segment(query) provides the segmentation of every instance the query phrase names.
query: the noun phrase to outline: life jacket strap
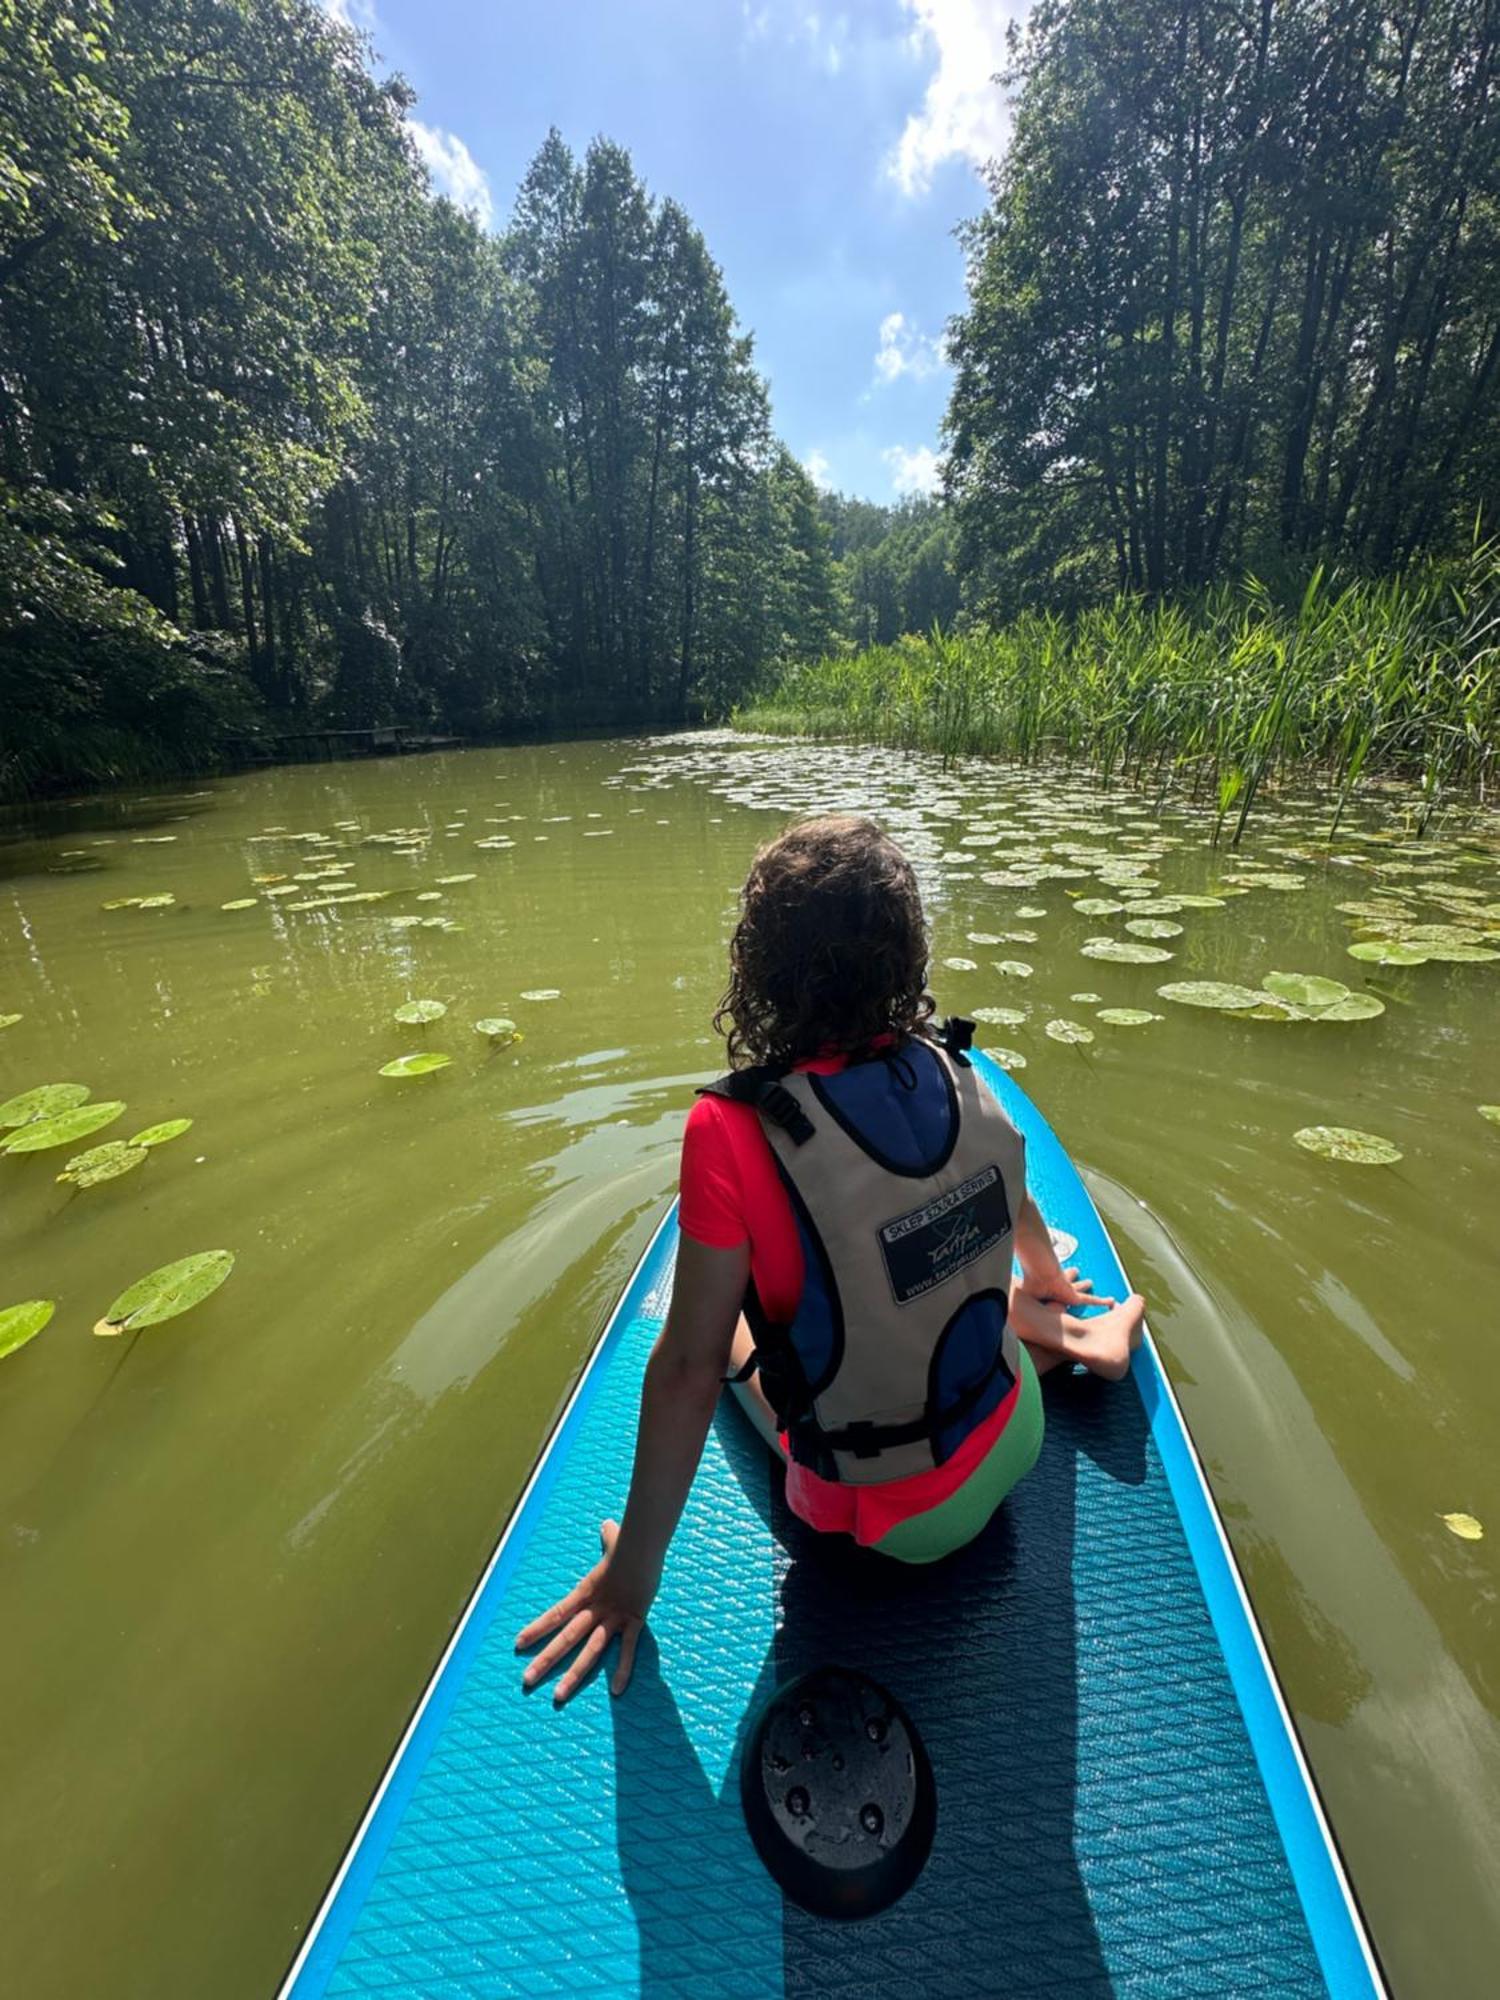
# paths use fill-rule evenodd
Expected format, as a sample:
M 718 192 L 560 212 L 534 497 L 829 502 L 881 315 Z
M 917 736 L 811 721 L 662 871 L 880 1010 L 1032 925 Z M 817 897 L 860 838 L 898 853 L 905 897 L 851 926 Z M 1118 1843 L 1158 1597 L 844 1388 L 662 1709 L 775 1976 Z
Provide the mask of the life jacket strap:
M 776 1065 L 755 1065 L 729 1073 L 700 1088 L 696 1094 L 714 1096 L 727 1101 L 749 1104 L 784 1131 L 794 1144 L 800 1145 L 813 1136 L 814 1126 L 797 1100 L 785 1087 L 783 1079 L 786 1072 Z
M 962 1418 L 982 1398 L 1005 1363 L 1002 1350 L 998 1345 L 990 1364 L 981 1377 L 939 1409 L 901 1423 L 883 1424 L 862 1420 L 834 1429 L 826 1429 L 812 1421 L 808 1427 L 816 1433 L 815 1447 L 825 1453 L 846 1452 L 857 1458 L 872 1458 L 898 1446 L 926 1441 Z M 837 1478 L 836 1471 L 823 1476 Z

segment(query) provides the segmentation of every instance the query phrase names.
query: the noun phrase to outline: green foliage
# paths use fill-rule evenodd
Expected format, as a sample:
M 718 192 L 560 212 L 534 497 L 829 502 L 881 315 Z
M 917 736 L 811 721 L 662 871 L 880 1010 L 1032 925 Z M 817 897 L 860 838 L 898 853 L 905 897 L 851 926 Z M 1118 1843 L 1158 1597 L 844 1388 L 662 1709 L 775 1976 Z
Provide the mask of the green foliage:
M 650 200 L 622 149 L 600 139 L 577 161 L 554 133 L 538 153 L 501 239 L 430 192 L 405 124 L 410 92 L 370 76 L 363 44 L 309 0 L 100 0 L 69 15 L 38 0 L 0 0 L 0 794 L 210 765 L 267 725 L 372 727 L 396 721 L 468 732 L 530 724 L 684 718 L 728 710 L 763 666 L 834 644 L 843 614 L 812 483 L 770 436 L 765 393 L 704 240 L 677 204 Z
M 1481 544 L 1460 560 L 1432 564 L 1385 583 L 1315 579 L 1294 613 L 1277 606 L 1260 586 L 1221 587 L 1182 604 L 1122 595 L 1071 616 L 1027 610 L 1002 627 L 920 639 L 793 665 L 740 720 L 761 731 L 849 737 L 897 747 L 1030 758 L 1054 754 L 1160 787 L 1175 780 L 1218 806 L 1220 825 L 1239 837 L 1262 786 L 1281 772 L 1312 763 L 1331 772 L 1330 830 L 1360 777 L 1393 772 L 1421 781 L 1426 815 L 1450 789 L 1483 784 L 1494 769 L 1500 740 L 1500 679 L 1492 636 L 1500 604 L 1500 544 Z M 1275 886 L 1284 879 L 1259 875 L 1255 886 Z
M 1124 588 L 1167 594 L 1251 569 L 1288 582 L 1332 554 L 1384 571 L 1427 549 L 1456 551 L 1494 500 L 1500 457 L 1500 246 L 1493 192 L 1500 167 L 1500 100 L 1493 89 L 1500 25 L 1486 0 L 1440 0 L 1399 18 L 1373 0 L 1286 0 L 1286 5 L 1208 10 L 1182 0 L 1075 0 L 1033 10 L 1013 49 L 1014 130 L 984 215 L 968 232 L 969 304 L 949 339 L 957 371 L 948 420 L 948 468 L 971 607 L 995 618 L 1029 604 L 1072 609 Z

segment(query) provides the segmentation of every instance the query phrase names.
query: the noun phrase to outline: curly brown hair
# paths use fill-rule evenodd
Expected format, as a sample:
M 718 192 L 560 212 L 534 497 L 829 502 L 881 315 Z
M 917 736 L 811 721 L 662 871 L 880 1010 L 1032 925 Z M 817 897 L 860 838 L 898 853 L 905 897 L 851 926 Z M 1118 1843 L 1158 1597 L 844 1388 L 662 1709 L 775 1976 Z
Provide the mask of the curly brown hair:
M 823 1053 L 861 1054 L 883 1035 L 909 1036 L 931 1017 L 935 1003 L 925 989 L 929 942 L 915 874 L 902 850 L 871 821 L 854 815 L 834 814 L 800 820 L 757 851 L 743 889 L 741 915 L 730 944 L 730 982 L 714 1017 L 714 1028 L 727 1036 L 730 1063 L 790 1065 Z

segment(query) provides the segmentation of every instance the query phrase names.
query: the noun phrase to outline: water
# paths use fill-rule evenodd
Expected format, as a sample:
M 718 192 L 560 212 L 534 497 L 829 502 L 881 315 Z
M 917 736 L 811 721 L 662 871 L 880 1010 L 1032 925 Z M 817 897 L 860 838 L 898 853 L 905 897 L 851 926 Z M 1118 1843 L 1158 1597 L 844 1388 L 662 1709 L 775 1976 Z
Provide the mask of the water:
M 1243 857 L 1215 860 L 1197 822 L 1078 778 L 704 738 L 518 749 L 255 774 L 194 791 L 55 806 L 0 848 L 0 1014 L 0 1095 L 68 1079 L 130 1104 L 107 1138 L 176 1115 L 195 1125 L 125 1179 L 76 1194 L 54 1182 L 68 1152 L 0 1160 L 0 1301 L 55 1297 L 54 1324 L 0 1367 L 0 1735 L 0 1984 L 31 1999 L 241 2000 L 271 1993 L 610 1301 L 671 1185 L 690 1088 L 719 1063 L 710 1026 L 737 889 L 753 846 L 800 806 L 877 809 L 917 856 L 929 897 L 941 1004 L 1026 1008 L 1026 1022 L 984 1032 L 1027 1058 L 1025 1080 L 1084 1167 L 1164 1345 L 1396 1990 L 1404 1996 L 1489 1994 L 1500 1933 L 1500 1672 L 1493 1549 L 1500 1544 L 1500 1375 L 1490 1357 L 1500 1133 L 1474 1107 L 1500 1100 L 1496 964 L 1356 965 L 1336 903 L 1409 890 L 1427 921 L 1500 900 L 1495 828 L 1453 822 L 1413 857 L 1395 796 L 1368 809 L 1333 863 L 1305 859 L 1325 805 L 1295 800 L 1263 818 Z M 1202 891 L 1249 864 L 1301 882 L 1177 914 L 1170 964 L 1112 964 L 1079 953 L 1130 915 L 1079 915 L 1123 854 L 1164 891 Z M 1344 1026 L 1240 1020 L 1156 1000 L 1165 979 L 1259 980 L 1270 969 L 1330 974 L 1386 997 L 1384 1016 Z M 167 1260 L 221 1245 L 239 1262 L 217 1298 L 130 1344 L 89 1331 L 125 1284 Z M 1361 1126 L 1403 1148 L 1397 1168 L 1350 1167 L 1299 1151 L 1291 1132 L 1318 1123 Z M 385 900 L 327 909 L 328 881 L 227 913 L 219 905 L 331 864 Z M 454 1055 L 440 1076 L 388 1082 L 379 1065 L 422 1046 Z M 449 1003 L 434 1027 L 399 1029 L 391 1010 L 418 996 Z M 493 1053 L 471 1022 L 511 1015 L 526 1039 Z M 1165 1018 L 1136 1029 L 1097 1024 L 1099 1005 L 1148 1007 Z M 1054 1015 L 1096 1027 L 1092 1045 L 1059 1046 L 1041 1030 Z M 1458 1541 L 1439 1517 L 1462 1509 L 1491 1527 L 1488 1541 Z M 102 911 L 103 901 L 160 893 L 172 906 Z

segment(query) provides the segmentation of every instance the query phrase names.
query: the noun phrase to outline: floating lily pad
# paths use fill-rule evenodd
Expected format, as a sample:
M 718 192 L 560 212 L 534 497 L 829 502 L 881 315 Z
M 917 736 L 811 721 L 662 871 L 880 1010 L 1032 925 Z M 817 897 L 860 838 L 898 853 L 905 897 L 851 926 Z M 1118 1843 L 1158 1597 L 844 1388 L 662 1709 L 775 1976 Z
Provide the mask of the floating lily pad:
M 1177 893 L 1172 900 L 1179 909 L 1189 909 L 1202 910 L 1222 908 L 1225 901 L 1224 897 L 1208 894 Z
M 1018 1051 L 998 1046 L 987 1046 L 985 1052 L 999 1067 L 1008 1072 L 1023 1070 L 1027 1067 L 1027 1057 Z
M 976 1021 L 988 1025 L 998 1025 L 1014 1027 L 1022 1025 L 1027 1017 L 1026 1010 L 1001 1006 L 982 1006 L 971 1009 L 972 1018 Z
M 1315 1018 L 1323 1022 L 1349 1022 L 1377 1017 L 1386 1011 L 1384 1002 L 1372 994 L 1351 992 L 1346 998 L 1320 1011 Z
M 0 1310 L 0 1358 L 16 1351 L 38 1335 L 50 1322 L 55 1312 L 55 1300 L 30 1300 Z
M 1102 916 L 1116 914 L 1126 906 L 1119 901 L 1107 898 L 1087 897 L 1076 901 L 1073 906 L 1079 913 L 1091 916 Z
M 144 899 L 138 896 L 130 896 L 107 900 L 100 905 L 101 909 L 105 911 L 115 911 L 128 908 L 141 908 Z
M 561 998 L 561 993 L 559 989 L 531 989 L 520 993 L 520 999 L 529 1002 L 548 1002 Z
M 0 1014 L 0 1031 L 18 1023 L 24 1018 L 20 1013 L 11 1013 L 9 1014 Z
M 1168 949 L 1128 939 L 1099 938 L 1089 940 L 1080 948 L 1083 955 L 1102 961 L 1137 964 L 1158 964 L 1171 961 L 1176 955 Z
M 1493 1124 L 1500 1125 L 1500 1105 L 1490 1104 L 1481 1104 L 1476 1107 L 1480 1116 Z
M 259 899 L 255 897 L 246 897 L 229 900 L 220 905 L 222 911 L 237 911 L 257 907 Z
M 66 1083 L 40 1086 L 19 1095 L 0 1105 L 0 1129 L 20 1126 L 39 1119 L 52 1117 L 81 1105 L 90 1097 L 90 1087 L 79 1084 Z
M 1209 981 L 1172 982 L 1156 989 L 1159 996 L 1180 1004 L 1213 1010 L 1234 1012 L 1245 1011 L 1264 1004 L 1265 993 L 1232 983 Z
M 473 872 L 449 875 L 445 877 L 435 878 L 440 886 L 455 886 L 478 879 Z
M 1032 921 L 1044 918 L 1048 913 L 1045 906 L 1024 905 L 1019 907 L 1016 912 L 1017 917 L 1023 920 Z
M 1352 1128 L 1316 1126 L 1301 1129 L 1293 1134 L 1294 1142 L 1304 1149 L 1319 1156 L 1353 1163 L 1386 1165 L 1398 1162 L 1403 1156 L 1399 1149 L 1382 1137 Z
M 1085 1044 L 1095 1041 L 1094 1030 L 1069 1020 L 1058 1018 L 1046 1022 L 1044 1031 L 1051 1039 L 1064 1044 Z
M 1095 992 L 1086 991 L 1072 993 L 1069 997 L 1071 1002 L 1082 1005 L 1097 1004 L 1102 1001 L 1102 995 Z
M 1455 1512 L 1445 1514 L 1440 1517 L 1450 1532 L 1460 1539 L 1475 1541 L 1483 1539 L 1484 1531 L 1482 1524 L 1475 1516 L 1466 1512 Z
M 1428 959 L 1446 963 L 1491 963 L 1500 961 L 1500 950 L 1474 943 L 1432 942 L 1421 945 Z
M 982 932 L 968 932 L 967 941 L 973 944 L 981 946 L 992 946 L 1005 942 L 1005 937 L 1001 934 Z
M 417 893 L 414 900 L 424 902 L 442 900 L 442 891 L 434 889 Z
M 146 1148 L 124 1141 L 113 1141 L 102 1144 L 74 1157 L 56 1178 L 61 1183 L 70 1183 L 81 1189 L 97 1185 L 122 1176 L 142 1164 L 149 1157 Z
M 137 907 L 144 910 L 151 910 L 169 907 L 175 904 L 175 895 L 171 893 L 158 893 L 138 899 Z
M 392 1018 L 401 1025 L 424 1025 L 445 1017 L 448 1010 L 446 1004 L 432 999 L 420 999 L 406 1003 L 394 1011 Z
M 155 1124 L 134 1135 L 125 1143 L 132 1147 L 151 1148 L 180 1136 L 190 1129 L 194 1121 L 190 1118 L 178 1118 Z
M 484 1036 L 496 1046 L 508 1046 L 524 1038 L 514 1021 L 504 1017 L 493 1017 L 477 1021 L 473 1024 L 476 1032 Z
M 6 1151 L 12 1154 L 27 1153 L 73 1143 L 112 1122 L 120 1116 L 126 1107 L 122 1100 L 102 1103 L 87 1103 L 54 1116 L 33 1121 L 23 1126 L 9 1140 Z
M 1099 1010 L 1096 1019 L 1109 1025 L 1124 1026 L 1137 1026 L 1159 1021 L 1166 1018 L 1148 1010 L 1125 1008 L 1104 1008 Z
M 1264 989 L 1278 998 L 1290 1002 L 1295 1006 L 1315 1011 L 1324 1009 L 1350 997 L 1350 990 L 1344 983 L 1317 975 L 1272 971 L 1262 981 Z
M 1013 960 L 992 961 L 994 971 L 1005 977 L 1025 979 L 1033 976 L 1033 968 L 1029 963 Z
M 947 957 L 941 962 L 945 968 L 953 971 L 966 972 L 978 970 L 977 962 L 965 957 Z
M 1427 948 L 1390 939 L 1358 942 L 1347 947 L 1348 955 L 1362 962 L 1409 967 L 1428 963 L 1433 953 Z
M 235 1253 L 221 1249 L 198 1253 L 161 1267 L 137 1281 L 116 1299 L 92 1330 L 100 1336 L 112 1336 L 158 1324 L 182 1314 L 212 1294 L 223 1284 L 235 1265 Z
M 1134 918 L 1126 921 L 1123 927 L 1127 932 L 1139 938 L 1159 940 L 1178 937 L 1183 934 L 1183 926 L 1170 920 L 1158 918 Z
M 397 1058 L 381 1067 L 378 1073 L 383 1077 L 404 1078 L 420 1076 L 432 1073 L 448 1066 L 452 1060 L 451 1056 L 433 1051 L 424 1051 Z

